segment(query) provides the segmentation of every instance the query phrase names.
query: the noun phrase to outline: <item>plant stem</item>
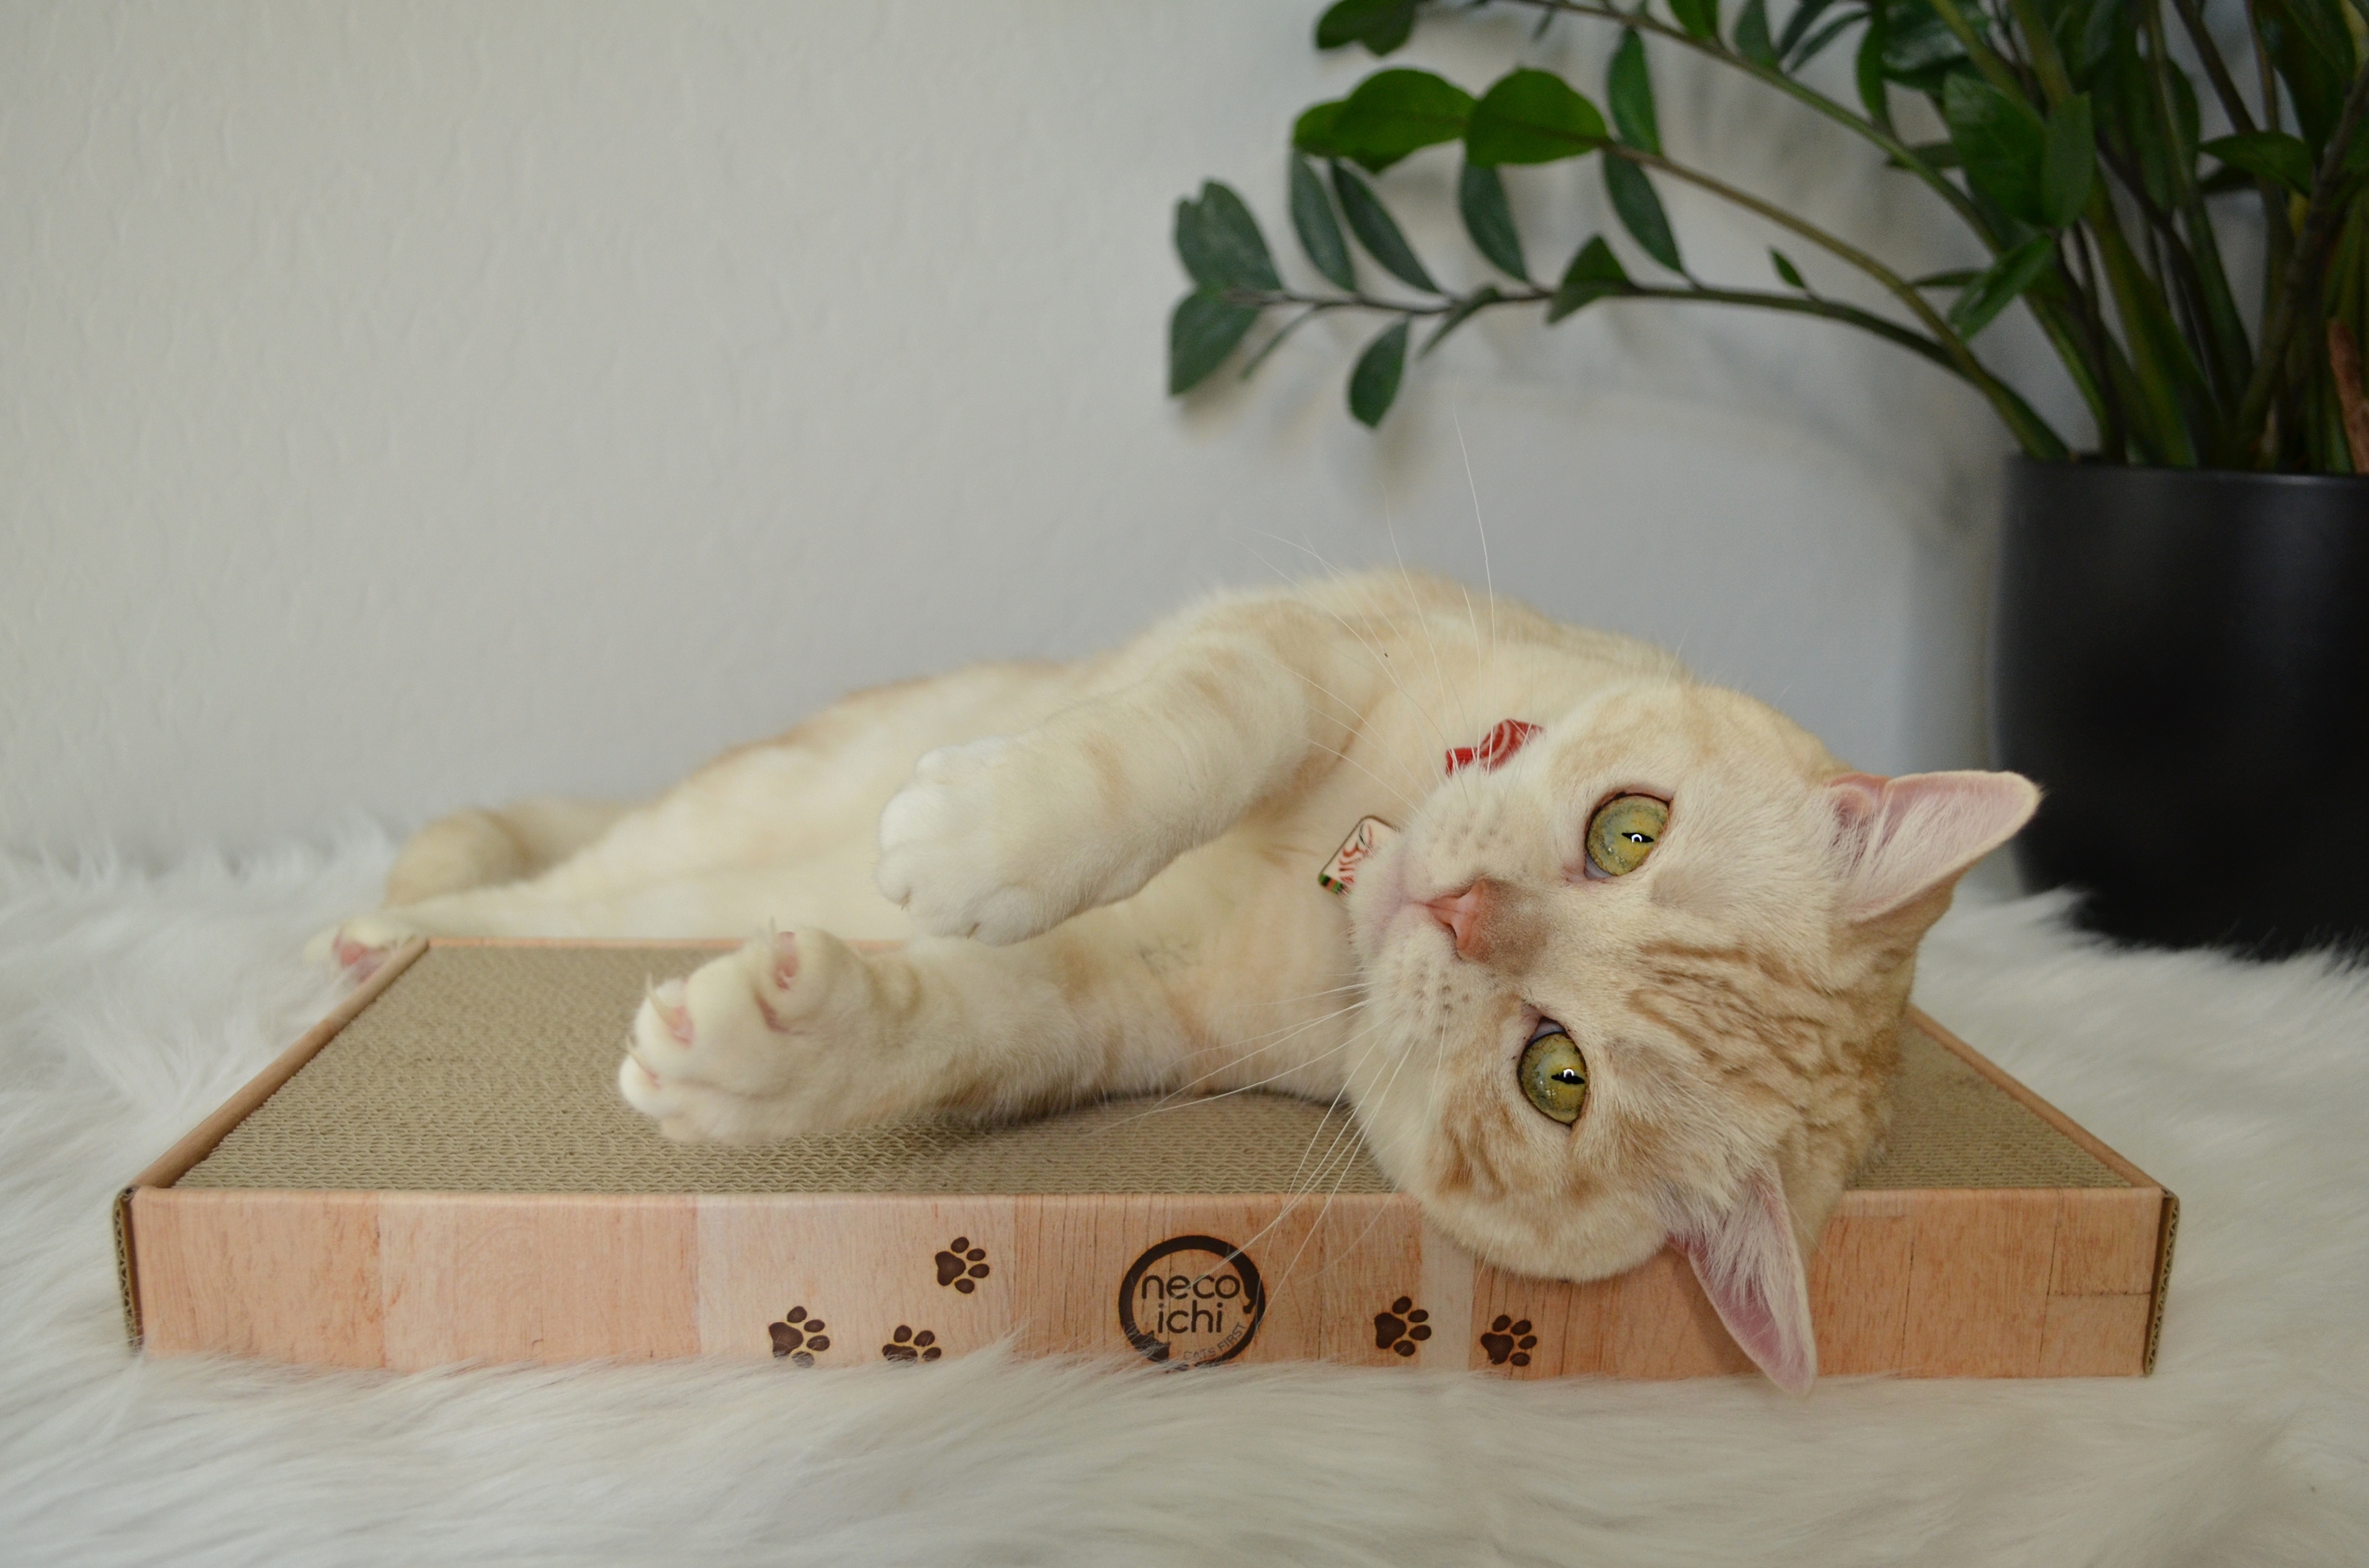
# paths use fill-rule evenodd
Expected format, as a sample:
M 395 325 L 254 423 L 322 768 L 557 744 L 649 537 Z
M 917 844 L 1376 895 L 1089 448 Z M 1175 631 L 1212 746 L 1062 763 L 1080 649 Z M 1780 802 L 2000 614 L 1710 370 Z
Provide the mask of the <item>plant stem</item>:
M 2012 0 L 2012 10 L 2019 28 L 2005 34 L 2011 39 L 2019 29 L 2028 44 L 2034 74 L 2049 108 L 2053 109 L 2074 97 L 2070 79 L 2045 18 L 2042 17 L 2034 0 Z
M 2230 74 L 2225 60 L 2206 27 L 2196 0 L 2173 0 L 2173 5 L 2203 63 L 2211 85 L 2235 133 L 2251 133 L 2256 128 L 2249 110 Z
M 2301 303 L 2321 253 L 2332 240 L 2344 204 L 2334 200 L 2338 185 L 2345 182 L 2344 163 L 2360 128 L 2364 107 L 2369 107 L 2369 65 L 2363 65 L 2351 84 L 2338 125 L 2328 140 L 2306 202 L 2305 222 L 2280 280 L 2274 302 L 2264 325 L 2260 347 L 2234 423 L 2235 436 L 2259 464 L 2266 458 L 2262 440 L 2271 401 L 2280 388 L 2279 372 L 2304 312 Z
M 1700 170 L 1619 143 L 1606 143 L 1600 150 L 1606 156 L 1618 156 L 1643 167 L 1656 169 L 1763 217 L 1835 256 L 1874 280 L 1913 314 L 1967 381 L 1984 394 L 2028 454 L 2043 460 L 2060 461 L 2069 453 L 2066 444 L 2023 400 L 1987 372 L 1964 341 L 1913 286 L 1868 254 L 1830 233 Z
M 2077 227 L 2072 234 L 2072 246 L 2080 275 L 2077 317 L 2088 344 L 2099 387 L 2097 398 L 2100 454 L 2112 462 L 2125 460 L 2125 422 L 2120 396 L 2112 373 L 2112 357 L 2114 347 L 2105 326 L 2089 236 Z M 2078 356 L 2067 355 L 2067 362 L 2078 362 Z
M 1906 327 L 1856 306 L 1822 297 L 1698 285 L 1680 287 L 1627 282 L 1610 285 L 1605 296 L 1722 304 L 1810 315 L 1854 326 L 1917 354 L 1971 383 L 1963 367 L 1940 345 Z M 1413 318 L 1443 315 L 1457 306 L 1456 301 L 1435 304 L 1395 302 L 1364 294 L 1312 295 L 1288 291 L 1229 290 L 1224 296 L 1229 303 L 1256 308 L 1296 304 L 1305 308 L 1260 349 L 1252 361 L 1253 367 L 1289 332 L 1318 314 L 1343 309 L 1360 309 Z M 1505 292 L 1475 306 L 1476 312 L 1501 305 L 1551 303 L 1556 292 L 1534 287 Z
M 1247 380 L 1264 361 L 1299 326 L 1322 312 L 1326 306 L 1311 303 L 1309 307 L 1275 332 L 1245 362 L 1239 375 L 1239 379 Z
M 1994 255 L 2001 248 L 1997 235 L 1968 196 L 1890 131 L 1776 68 L 1768 67 L 1739 54 L 1716 38 L 1699 38 L 1642 12 L 1630 13 L 1594 0 L 1511 0 L 1516 4 L 1533 6 L 1548 13 L 1563 13 L 1605 20 L 1655 36 L 1754 77 L 1876 146 L 1941 197 L 1974 232 Z
M 1958 40 L 1978 70 L 1991 85 L 2016 97 L 2026 97 L 2023 85 L 2008 63 L 1985 42 L 1981 35 L 1967 20 L 1954 0 L 1929 0 L 1937 16 Z

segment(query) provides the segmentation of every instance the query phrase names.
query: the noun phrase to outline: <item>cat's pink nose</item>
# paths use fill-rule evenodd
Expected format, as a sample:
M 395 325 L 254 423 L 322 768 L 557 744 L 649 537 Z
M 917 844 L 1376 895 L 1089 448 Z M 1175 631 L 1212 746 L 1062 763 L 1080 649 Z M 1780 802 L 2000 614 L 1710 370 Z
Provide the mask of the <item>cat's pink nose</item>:
M 1459 955 L 1469 956 L 1477 940 L 1479 929 L 1488 903 L 1487 882 L 1480 881 L 1459 892 L 1433 898 L 1425 904 L 1433 915 L 1453 936 L 1456 948 Z

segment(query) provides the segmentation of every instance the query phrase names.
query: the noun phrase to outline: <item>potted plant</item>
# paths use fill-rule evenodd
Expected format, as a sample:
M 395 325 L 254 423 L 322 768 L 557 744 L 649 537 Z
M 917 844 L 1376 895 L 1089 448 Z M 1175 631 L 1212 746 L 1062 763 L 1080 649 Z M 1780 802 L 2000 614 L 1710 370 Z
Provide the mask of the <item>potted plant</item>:
M 1972 385 L 2014 440 L 1994 630 L 1993 728 L 1998 762 L 2041 781 L 2049 798 L 2016 849 L 2029 884 L 2085 887 L 2087 921 L 2123 937 L 2180 944 L 2231 942 L 2264 953 L 2369 939 L 2369 414 L 2359 347 L 2369 331 L 2369 0 L 2249 0 L 2240 27 L 2217 30 L 2192 0 L 1751 0 L 1724 17 L 1722 0 L 1338 1 L 1317 21 L 1316 46 L 1392 55 L 1432 11 L 1460 14 L 1491 3 L 1618 30 L 1599 102 L 1554 72 L 1520 67 L 1473 91 L 1426 70 L 1388 66 L 1297 117 L 1288 167 L 1289 223 L 1322 288 L 1287 286 L 1247 203 L 1217 181 L 1175 209 L 1175 248 L 1194 284 L 1170 318 L 1170 392 L 1200 384 L 1266 321 L 1244 376 L 1304 321 L 1345 311 L 1383 318 L 1348 374 L 1349 412 L 1371 427 L 1390 410 L 1409 364 L 1482 311 L 1535 307 L 1549 326 L 1607 300 L 1640 299 L 1791 313 L 1878 336 Z M 1848 131 L 1980 241 L 1986 265 L 1918 278 L 1663 145 L 1650 57 L 1688 50 Z M 1656 185 L 1677 181 L 1761 218 L 1800 254 L 1814 250 L 1867 279 L 1891 303 L 1874 310 L 1818 291 L 1780 245 L 1767 285 L 1716 284 L 1688 269 Z M 1594 159 L 1632 257 L 1594 235 L 1551 274 L 1534 272 L 1505 190 L 1504 168 Z M 1460 292 L 1438 283 L 1392 217 L 1376 177 L 1426 148 L 1460 150 L 1457 199 L 1465 235 L 1500 277 Z M 2078 446 L 1986 364 L 1977 346 L 1986 326 L 2019 303 L 2038 322 L 2085 406 L 2090 428 Z M 2258 249 L 2263 285 L 2242 301 L 2224 258 Z M 1825 91 L 1811 63 L 1848 49 L 1850 95 Z M 1945 133 L 1915 140 L 1914 118 Z

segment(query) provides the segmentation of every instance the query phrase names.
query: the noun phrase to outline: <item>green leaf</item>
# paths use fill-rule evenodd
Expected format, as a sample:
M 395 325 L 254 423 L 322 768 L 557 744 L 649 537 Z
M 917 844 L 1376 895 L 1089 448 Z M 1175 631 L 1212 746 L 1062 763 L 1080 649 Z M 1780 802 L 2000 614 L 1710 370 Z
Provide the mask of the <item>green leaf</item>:
M 1484 307 L 1505 298 L 1495 285 L 1485 285 L 1471 293 L 1458 300 L 1445 315 L 1420 351 L 1418 357 L 1427 357 L 1453 331 Z
M 1605 240 L 1599 235 L 1592 237 L 1577 251 L 1564 271 L 1544 317 L 1551 326 L 1597 299 L 1629 292 L 1632 282 Z
M 1394 221 L 1366 182 L 1345 165 L 1337 163 L 1333 166 L 1333 188 L 1352 231 L 1369 254 L 1390 273 L 1414 287 L 1435 294 L 1444 293 L 1411 249 Z
M 1802 276 L 1796 267 L 1783 252 L 1772 247 L 1769 254 L 1774 270 L 1780 280 L 1791 288 L 1806 293 L 1811 292 Z
M 1686 32 L 1698 39 L 1715 40 L 1719 36 L 1718 0 L 1670 0 L 1672 11 Z
M 1172 396 L 1186 392 L 1211 374 L 1241 341 L 1261 313 L 1253 307 L 1233 305 L 1209 292 L 1196 292 L 1182 297 L 1172 315 L 1169 337 L 1169 392 Z
M 1776 46 L 1780 55 L 1789 55 L 1834 0 L 1800 0 L 1792 11 Z
M 1797 74 L 1822 53 L 1840 35 L 1863 20 L 1866 13 L 1855 10 L 1836 18 L 1787 54 L 1784 68 L 1790 73 Z
M 1294 126 L 1292 143 L 1294 149 L 1313 157 L 1335 158 L 1347 155 L 1333 132 L 1344 100 L 1332 100 L 1312 105 L 1299 116 Z
M 1947 78 L 1942 99 L 1943 115 L 1971 185 L 1981 195 L 2015 218 L 2036 225 L 2046 222 L 2042 189 L 2046 129 L 2030 105 L 1968 73 L 1958 73 Z
M 1596 108 L 1557 75 L 1539 70 L 1516 69 L 1494 84 L 1474 108 L 1465 135 L 1468 160 L 1483 165 L 1547 163 L 1583 155 L 1600 145 L 1608 137 L 1604 121 Z
M 2041 177 L 2040 203 L 2044 222 L 2052 228 L 2066 227 L 2077 222 L 2086 206 L 2094 180 L 2096 166 L 2095 133 L 2091 100 L 2086 93 L 2059 104 L 2046 123 Z
M 2225 136 L 2203 143 L 2200 150 L 2247 174 L 2273 180 L 2300 195 L 2309 195 L 2314 171 L 2309 151 L 2301 140 L 2290 134 L 2266 130 Z
M 1343 154 L 1377 174 L 1418 149 L 1462 138 L 1475 105 L 1471 95 L 1433 73 L 1409 68 L 1392 68 L 1366 78 L 1344 101 L 1331 126 L 1332 136 Z
M 1240 197 L 1230 187 L 1213 181 L 1205 183 L 1198 200 L 1180 200 L 1175 208 L 1174 244 L 1180 258 L 1200 290 L 1215 293 L 1233 287 L 1274 292 L 1282 288 L 1273 260 L 1254 219 Z
M 1649 255 L 1673 271 L 1684 272 L 1678 249 L 1661 203 L 1644 170 L 1622 158 L 1608 156 L 1604 161 L 1604 177 L 1614 209 L 1628 232 Z
M 1322 13 L 1315 29 L 1315 43 L 1320 50 L 1336 49 L 1353 42 L 1362 42 L 1375 56 L 1386 56 L 1403 45 L 1410 36 L 1420 0 L 1340 0 Z
M 1871 12 L 1868 27 L 1856 56 L 1854 71 L 1856 90 L 1871 120 L 1888 131 L 1893 126 L 1888 106 L 1889 90 L 1883 62 L 1888 34 L 1885 15 L 1881 9 Z
M 1607 88 L 1608 106 L 1621 140 L 1628 144 L 1656 155 L 1661 153 L 1655 102 L 1642 38 L 1634 29 L 1624 29 L 1622 40 L 1613 53 L 1608 71 Z
M 1409 319 L 1404 317 L 1379 336 L 1364 349 L 1352 372 L 1348 386 L 1348 404 L 1353 417 L 1369 428 L 1377 427 L 1394 401 L 1403 375 L 1410 326 Z
M 2256 0 L 2255 17 L 2266 52 L 2285 86 L 2305 141 L 2316 161 L 2339 121 L 2355 56 L 2339 0 Z
M 2041 235 L 2001 255 L 1963 291 L 1948 314 L 1949 324 L 1963 338 L 1971 340 L 2039 278 L 2054 257 L 2054 237 Z
M 1748 61 L 1770 69 L 1779 67 L 1779 56 L 1772 41 L 1767 17 L 1767 0 L 1748 0 L 1734 27 L 1734 40 L 1736 51 Z
M 1295 155 L 1290 158 L 1290 212 L 1303 251 L 1322 274 L 1341 289 L 1354 291 L 1356 284 L 1354 269 L 1347 246 L 1321 179 L 1304 157 Z
M 1942 92 L 1946 77 L 1969 61 L 1964 44 L 1940 18 L 1928 0 L 1897 0 L 1886 9 L 1880 56 L 1883 76 L 1918 92 L 1936 94 Z M 1982 15 L 1976 7 L 1961 4 L 1961 11 L 1980 35 L 1983 29 Z
M 1917 289 L 1963 289 L 1982 276 L 1982 269 L 1965 269 L 1927 274 L 1908 280 L 1910 287 Z
M 2068 25 L 2077 20 L 2073 7 L 2068 6 L 2062 17 L 2064 37 L 2059 45 L 2070 75 L 2077 84 L 2087 85 L 2112 51 L 2127 17 L 2119 0 L 2090 0 L 2086 11 L 2077 17 L 2078 28 Z
M 1498 269 L 1525 281 L 1529 280 L 1517 227 L 1512 214 L 1502 177 L 1495 166 L 1467 163 L 1462 166 L 1459 185 L 1459 206 L 1468 233 L 1476 246 Z

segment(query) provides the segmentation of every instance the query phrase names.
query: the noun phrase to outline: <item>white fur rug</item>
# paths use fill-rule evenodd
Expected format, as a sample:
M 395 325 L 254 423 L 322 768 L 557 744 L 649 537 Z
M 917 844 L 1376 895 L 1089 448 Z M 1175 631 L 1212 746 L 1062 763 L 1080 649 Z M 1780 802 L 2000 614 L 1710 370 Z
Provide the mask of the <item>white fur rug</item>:
M 203 860 L 160 874 L 0 861 L 0 1560 L 44 1563 L 329 1562 L 1614 1563 L 2369 1562 L 2369 975 L 2308 960 L 2253 968 L 2206 956 L 2110 953 L 2066 935 L 2045 901 L 1962 908 L 1929 941 L 1920 1000 L 1930 1010 L 2180 1194 L 2183 1226 L 2158 1370 L 2151 1379 L 2019 1383 L 1827 1380 L 1800 1402 L 1760 1383 L 1508 1385 L 1479 1377 L 1306 1370 L 1162 1374 L 976 1357 L 920 1371 L 886 1367 L 784 1377 L 771 1365 L 475 1371 L 401 1379 L 132 1357 L 120 1341 L 106 1207 L 111 1192 L 292 1037 L 333 990 L 295 956 L 312 929 L 371 900 L 386 846 L 360 838 L 326 857 L 292 852 L 235 869 Z

